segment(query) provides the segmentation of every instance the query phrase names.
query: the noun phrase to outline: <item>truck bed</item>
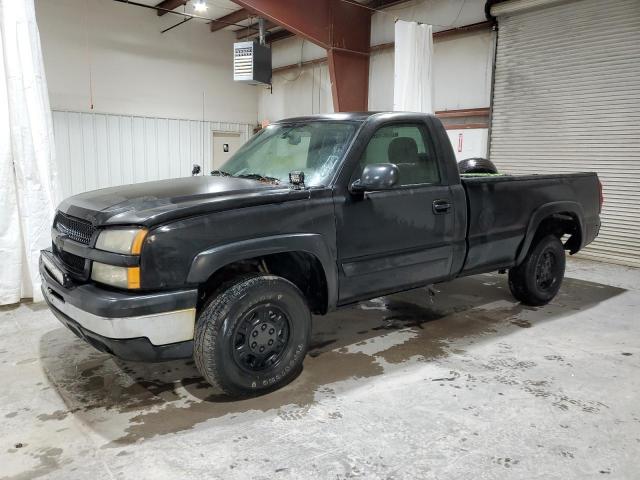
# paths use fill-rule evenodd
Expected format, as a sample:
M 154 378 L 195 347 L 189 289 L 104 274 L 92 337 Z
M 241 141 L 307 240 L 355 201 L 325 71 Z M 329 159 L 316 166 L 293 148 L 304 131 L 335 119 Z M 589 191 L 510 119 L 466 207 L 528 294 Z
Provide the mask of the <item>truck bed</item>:
M 596 236 L 599 225 L 598 181 L 596 173 L 574 173 L 570 174 L 527 175 L 519 176 L 504 175 L 486 176 L 463 176 L 462 183 L 467 195 L 467 254 L 461 274 L 468 275 L 478 272 L 510 267 L 514 264 L 519 255 L 529 229 L 536 218 L 536 214 L 548 210 L 561 211 L 566 210 L 566 214 L 579 217 L 582 229 L 578 249 Z

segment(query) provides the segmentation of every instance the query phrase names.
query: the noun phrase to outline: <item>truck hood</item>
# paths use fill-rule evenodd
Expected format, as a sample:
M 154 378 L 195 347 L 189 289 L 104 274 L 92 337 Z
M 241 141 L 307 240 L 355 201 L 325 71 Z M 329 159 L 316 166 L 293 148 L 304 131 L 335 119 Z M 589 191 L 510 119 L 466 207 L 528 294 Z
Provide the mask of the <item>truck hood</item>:
M 107 225 L 141 225 L 150 226 L 180 218 L 217 211 L 270 203 L 282 202 L 295 199 L 308 198 L 309 192 L 304 190 L 293 190 L 287 186 L 264 183 L 254 180 L 229 177 L 207 176 L 200 176 L 149 182 L 101 189 L 84 193 L 70 197 L 60 204 L 59 209 L 63 213 L 90 221 L 96 226 Z

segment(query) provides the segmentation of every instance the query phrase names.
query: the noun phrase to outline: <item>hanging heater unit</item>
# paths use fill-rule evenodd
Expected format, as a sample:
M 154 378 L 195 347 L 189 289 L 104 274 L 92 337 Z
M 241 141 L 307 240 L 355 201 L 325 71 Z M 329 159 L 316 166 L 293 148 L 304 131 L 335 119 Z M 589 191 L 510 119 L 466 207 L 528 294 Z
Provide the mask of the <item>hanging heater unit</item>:
M 272 66 L 271 49 L 265 45 L 255 42 L 240 42 L 234 43 L 234 81 L 242 82 L 252 84 L 270 84 L 271 80 Z

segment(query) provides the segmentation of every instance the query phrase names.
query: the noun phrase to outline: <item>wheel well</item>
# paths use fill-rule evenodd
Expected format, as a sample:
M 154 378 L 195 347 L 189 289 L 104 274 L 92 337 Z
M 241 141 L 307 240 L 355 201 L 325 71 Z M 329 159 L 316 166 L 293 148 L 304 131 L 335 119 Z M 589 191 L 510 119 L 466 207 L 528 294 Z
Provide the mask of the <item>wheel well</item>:
M 571 254 L 576 253 L 580 248 L 582 241 L 582 234 L 579 220 L 575 214 L 570 212 L 559 212 L 546 217 L 539 225 L 534 236 L 532 246 L 541 238 L 547 235 L 552 234 L 563 240 L 563 237 L 568 236 L 563 242 L 565 250 L 569 250 Z
M 298 287 L 305 297 L 312 312 L 318 314 L 326 314 L 328 307 L 328 291 L 325 273 L 320 261 L 314 255 L 300 251 L 293 251 L 266 255 L 234 262 L 223 267 L 212 274 L 204 283 L 198 287 L 198 311 L 206 300 L 222 286 L 239 277 L 245 275 L 259 273 L 268 273 L 282 277 L 290 281 Z

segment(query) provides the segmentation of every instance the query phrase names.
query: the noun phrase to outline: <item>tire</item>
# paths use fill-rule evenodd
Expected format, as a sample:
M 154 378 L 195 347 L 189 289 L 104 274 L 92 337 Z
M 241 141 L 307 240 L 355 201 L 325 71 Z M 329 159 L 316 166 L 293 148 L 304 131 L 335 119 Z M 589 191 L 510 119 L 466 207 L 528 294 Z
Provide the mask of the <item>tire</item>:
M 515 298 L 524 304 L 532 306 L 540 306 L 549 303 L 557 294 L 561 286 L 565 270 L 565 254 L 563 246 L 559 238 L 553 235 L 548 235 L 539 239 L 531 249 L 522 263 L 516 267 L 510 269 L 508 278 L 510 290 Z
M 464 159 L 458 162 L 458 169 L 460 174 L 497 174 L 498 171 L 495 165 L 489 160 L 484 158 L 478 157 Z
M 311 331 L 311 315 L 304 296 L 294 284 L 280 277 L 268 275 L 261 275 L 248 278 L 241 278 L 215 294 L 205 305 L 198 317 L 194 339 L 194 358 L 197 368 L 217 393 L 235 397 L 244 397 L 260 395 L 284 386 L 299 374 L 309 344 Z

